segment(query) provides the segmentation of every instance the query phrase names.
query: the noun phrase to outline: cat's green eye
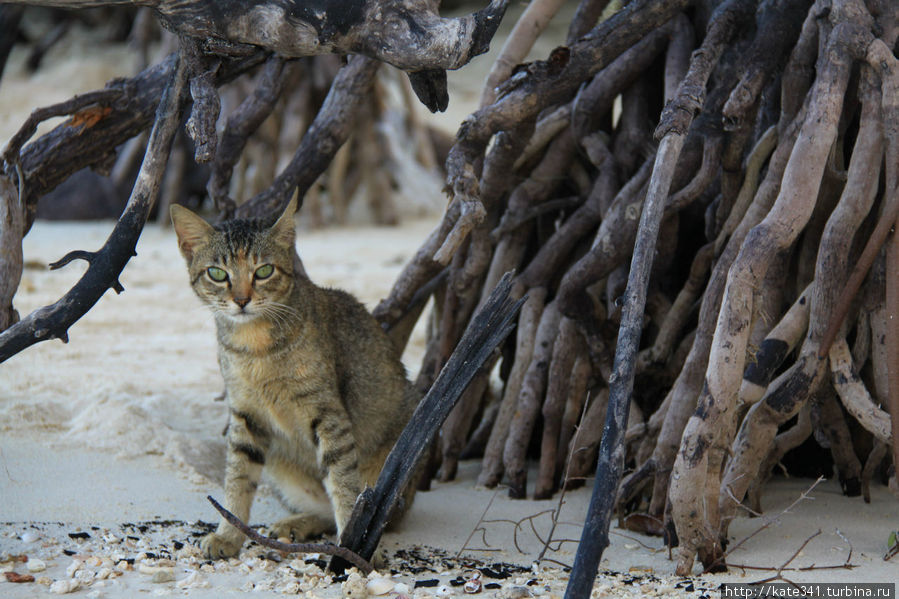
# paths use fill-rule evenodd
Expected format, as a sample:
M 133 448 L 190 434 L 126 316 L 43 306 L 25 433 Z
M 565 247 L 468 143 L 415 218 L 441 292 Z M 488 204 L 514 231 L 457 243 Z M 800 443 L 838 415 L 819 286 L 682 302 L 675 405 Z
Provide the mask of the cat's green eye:
M 223 282 L 228 279 L 228 275 L 226 271 L 220 268 L 214 267 L 208 267 L 207 272 L 208 276 L 214 281 L 219 282 Z
M 257 268 L 254 274 L 256 279 L 266 279 L 272 275 L 274 271 L 274 267 L 270 264 L 266 264 Z

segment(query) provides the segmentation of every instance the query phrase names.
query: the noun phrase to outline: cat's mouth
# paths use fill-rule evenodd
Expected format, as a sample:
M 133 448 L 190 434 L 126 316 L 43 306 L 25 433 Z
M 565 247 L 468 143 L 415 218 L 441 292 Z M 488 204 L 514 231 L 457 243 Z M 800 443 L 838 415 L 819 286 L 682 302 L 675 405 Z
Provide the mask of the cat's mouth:
M 256 318 L 260 315 L 259 314 L 245 307 L 235 307 L 230 310 L 224 311 L 225 316 L 235 322 L 247 322 Z

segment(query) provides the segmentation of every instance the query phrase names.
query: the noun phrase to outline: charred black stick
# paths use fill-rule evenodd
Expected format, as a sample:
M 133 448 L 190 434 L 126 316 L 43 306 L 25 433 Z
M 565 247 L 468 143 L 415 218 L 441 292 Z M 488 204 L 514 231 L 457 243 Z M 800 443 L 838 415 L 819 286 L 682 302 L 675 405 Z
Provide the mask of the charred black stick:
M 340 543 L 365 558 L 372 556 L 378 544 L 389 517 L 416 470 L 416 466 L 451 409 L 481 367 L 514 327 L 514 319 L 525 298 L 513 302 L 510 297 L 513 276 L 509 272 L 500 282 L 474 317 L 458 345 L 434 383 L 419 405 L 388 456 L 367 506 L 355 513 L 346 528 L 355 534 L 345 535 Z M 341 569 L 343 565 L 332 561 L 331 569 Z
M 157 197 L 173 139 L 180 124 L 187 93 L 187 67 L 179 62 L 175 67 L 157 110 L 156 120 L 150 136 L 144 160 L 130 197 L 124 211 L 103 247 L 94 254 L 84 253 L 69 258 L 79 257 L 89 261 L 88 270 L 76 284 L 58 301 L 33 312 L 19 322 L 0 334 L 0 363 L 33 344 L 57 337 L 67 343 L 67 330 L 90 309 L 110 287 L 116 287 L 119 275 L 135 252 L 135 247 L 150 210 Z
M 670 158 L 678 156 L 683 142 L 683 135 L 670 134 L 665 136 L 660 144 L 641 217 L 630 268 L 610 385 L 610 394 L 597 468 L 597 474 L 585 524 L 566 593 L 566 599 L 589 597 L 603 551 L 608 545 L 608 531 L 625 457 L 624 436 L 626 432 L 631 395 L 633 390 L 636 356 L 641 334 L 644 308 L 657 237 L 676 161 Z

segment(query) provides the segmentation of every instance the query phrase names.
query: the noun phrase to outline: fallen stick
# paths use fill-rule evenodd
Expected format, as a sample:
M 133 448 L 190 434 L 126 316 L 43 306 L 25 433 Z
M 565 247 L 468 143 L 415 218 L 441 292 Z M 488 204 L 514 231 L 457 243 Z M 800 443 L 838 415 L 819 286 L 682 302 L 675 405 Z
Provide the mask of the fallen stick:
M 221 505 L 211 496 L 206 497 L 216 510 L 232 525 L 243 533 L 250 539 L 263 546 L 288 553 L 320 553 L 340 557 L 358 568 L 364 575 L 368 575 L 374 569 L 371 563 L 349 549 L 329 542 L 325 543 L 285 543 L 262 535 L 254 530 Z

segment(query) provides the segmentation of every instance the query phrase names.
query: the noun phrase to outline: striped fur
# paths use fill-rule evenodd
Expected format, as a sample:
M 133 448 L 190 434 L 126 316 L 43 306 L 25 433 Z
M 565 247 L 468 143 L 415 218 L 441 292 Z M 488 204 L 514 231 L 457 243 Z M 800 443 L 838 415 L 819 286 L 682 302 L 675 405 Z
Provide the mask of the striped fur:
M 173 206 L 172 217 L 194 290 L 214 314 L 219 345 L 219 361 L 225 381 L 230 409 L 225 489 L 225 506 L 246 522 L 253 497 L 264 467 L 295 515 L 272 526 L 273 535 L 304 539 L 336 530 L 339 535 L 349 519 L 356 497 L 365 485 L 374 485 L 387 454 L 419 401 L 392 344 L 363 306 L 348 293 L 316 286 L 304 276 L 294 272 L 294 208 L 293 203 L 270 229 L 258 221 L 236 220 L 213 227 L 183 207 Z M 243 542 L 243 535 L 223 520 L 216 531 L 203 539 L 200 546 L 213 558 L 236 556 Z M 406 496 L 406 507 L 411 503 L 414 488 Z

